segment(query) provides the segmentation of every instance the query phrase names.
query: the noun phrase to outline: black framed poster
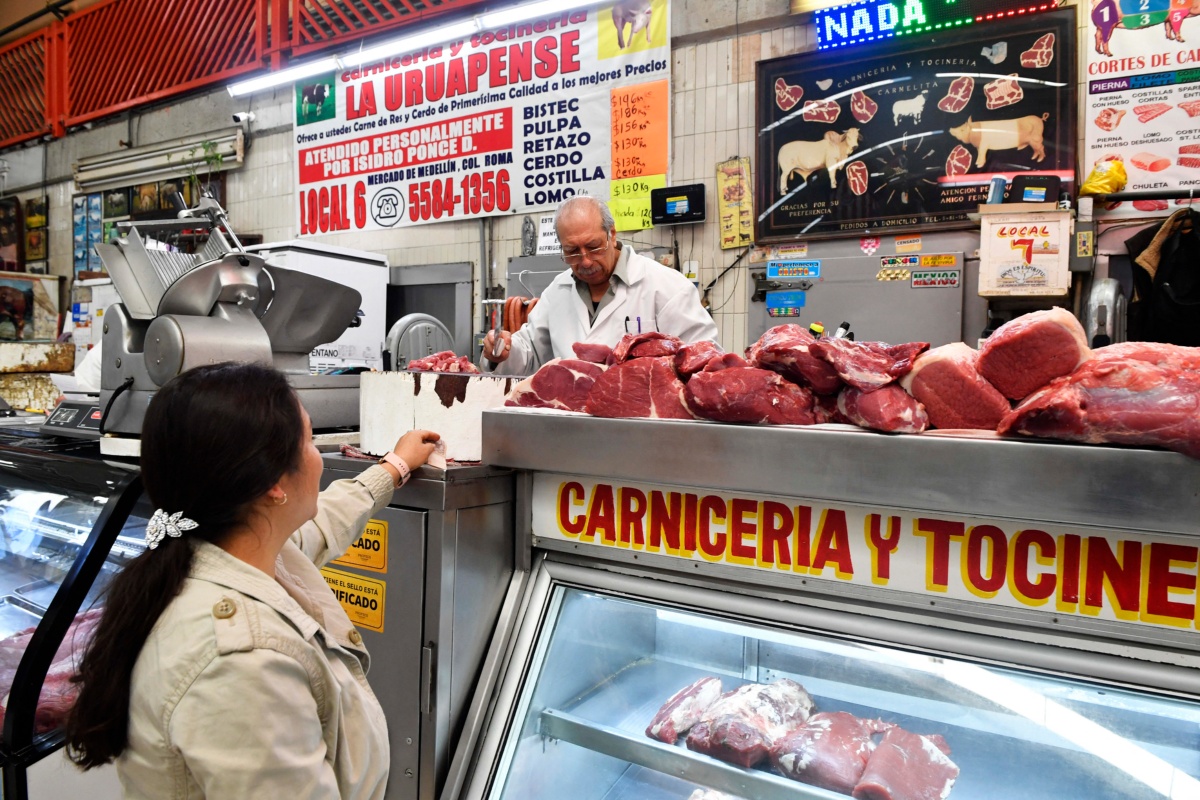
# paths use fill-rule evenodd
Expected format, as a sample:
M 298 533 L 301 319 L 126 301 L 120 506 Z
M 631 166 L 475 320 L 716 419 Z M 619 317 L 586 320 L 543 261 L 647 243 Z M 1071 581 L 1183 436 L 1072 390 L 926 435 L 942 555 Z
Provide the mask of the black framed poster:
M 992 179 L 1000 176 L 1010 183 L 1016 174 L 1059 176 L 1066 191 L 1073 190 L 1075 171 L 1074 83 L 1075 63 L 1075 11 L 1071 8 L 1013 21 L 988 23 L 929 36 L 904 36 L 901 46 L 861 45 L 764 61 L 757 64 L 756 242 L 870 234 L 874 235 L 973 225 L 966 216 L 986 199 Z

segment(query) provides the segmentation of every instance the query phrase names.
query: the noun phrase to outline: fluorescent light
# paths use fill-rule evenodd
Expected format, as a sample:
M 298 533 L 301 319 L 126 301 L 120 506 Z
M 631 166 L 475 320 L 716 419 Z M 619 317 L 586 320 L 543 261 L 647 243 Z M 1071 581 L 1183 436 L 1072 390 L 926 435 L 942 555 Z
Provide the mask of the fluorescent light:
M 386 58 L 391 56 L 417 51 L 427 46 L 449 42 L 466 37 L 478 31 L 478 18 L 472 19 L 435 28 L 413 35 L 389 41 L 366 49 L 344 54 L 340 59 L 344 65 L 353 66 Z
M 529 19 L 547 15 L 557 15 L 587 6 L 596 4 L 598 0 L 541 0 L 533 3 L 482 14 L 479 18 L 482 29 L 499 28 Z
M 228 87 L 229 94 L 234 97 L 254 93 L 267 88 L 288 83 L 292 83 L 302 79 L 341 68 L 341 63 L 333 56 L 316 61 L 299 65 L 277 72 L 233 84 Z

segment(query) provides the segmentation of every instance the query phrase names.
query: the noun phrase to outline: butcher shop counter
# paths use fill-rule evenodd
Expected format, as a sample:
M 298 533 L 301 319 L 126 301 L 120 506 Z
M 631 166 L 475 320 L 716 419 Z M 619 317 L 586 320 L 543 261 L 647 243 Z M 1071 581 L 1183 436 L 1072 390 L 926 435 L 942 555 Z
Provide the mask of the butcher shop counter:
M 892 436 L 838 426 L 759 427 L 651 420 L 610 420 L 543 410 L 500 409 L 484 413 L 484 461 L 517 470 L 516 532 L 523 549 L 441 798 L 468 798 L 701 798 L 701 788 L 749 799 L 873 797 L 866 785 L 890 782 L 895 797 L 1004 798 L 1200 798 L 1200 639 L 1196 632 L 1200 520 L 1200 462 L 1169 452 L 939 434 Z M 650 738 L 646 730 L 673 694 L 704 678 L 718 678 L 724 691 L 788 679 L 801 685 L 819 713 L 842 712 L 874 729 L 857 777 L 837 791 L 813 785 L 812 761 L 786 757 L 784 728 L 763 728 L 764 752 L 733 748 L 753 766 L 740 766 L 704 744 L 714 727 L 674 718 L 683 702 L 664 710 L 681 735 Z M 801 716 L 784 719 L 789 732 L 810 731 Z

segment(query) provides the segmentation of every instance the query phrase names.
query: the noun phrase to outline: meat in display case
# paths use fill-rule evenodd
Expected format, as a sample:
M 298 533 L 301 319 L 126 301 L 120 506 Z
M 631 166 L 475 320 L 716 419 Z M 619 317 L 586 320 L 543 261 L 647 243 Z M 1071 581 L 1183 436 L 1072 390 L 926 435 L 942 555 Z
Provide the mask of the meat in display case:
M 871 622 L 834 610 L 780 608 L 785 604 L 663 582 L 547 560 L 533 569 L 527 605 L 465 797 L 510 800 L 571 797 L 576 800 L 681 800 L 819 798 L 855 797 L 859 800 L 1106 799 L 1200 798 L 1200 703 L 1180 693 L 1158 692 L 1079 677 L 1050 645 L 974 642 L 975 635 L 943 635 L 944 650 L 904 645 L 906 623 Z M 991 653 L 991 658 L 967 657 L 956 652 Z

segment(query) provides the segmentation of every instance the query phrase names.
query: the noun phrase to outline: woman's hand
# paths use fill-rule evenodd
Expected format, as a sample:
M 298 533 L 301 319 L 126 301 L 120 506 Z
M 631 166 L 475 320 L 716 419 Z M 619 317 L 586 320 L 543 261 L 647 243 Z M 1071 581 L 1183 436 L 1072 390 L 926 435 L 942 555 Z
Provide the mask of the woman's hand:
M 426 430 L 413 430 L 403 435 L 392 449 L 405 463 L 412 472 L 427 462 L 435 447 L 435 443 L 440 439 L 440 435 L 434 432 Z

